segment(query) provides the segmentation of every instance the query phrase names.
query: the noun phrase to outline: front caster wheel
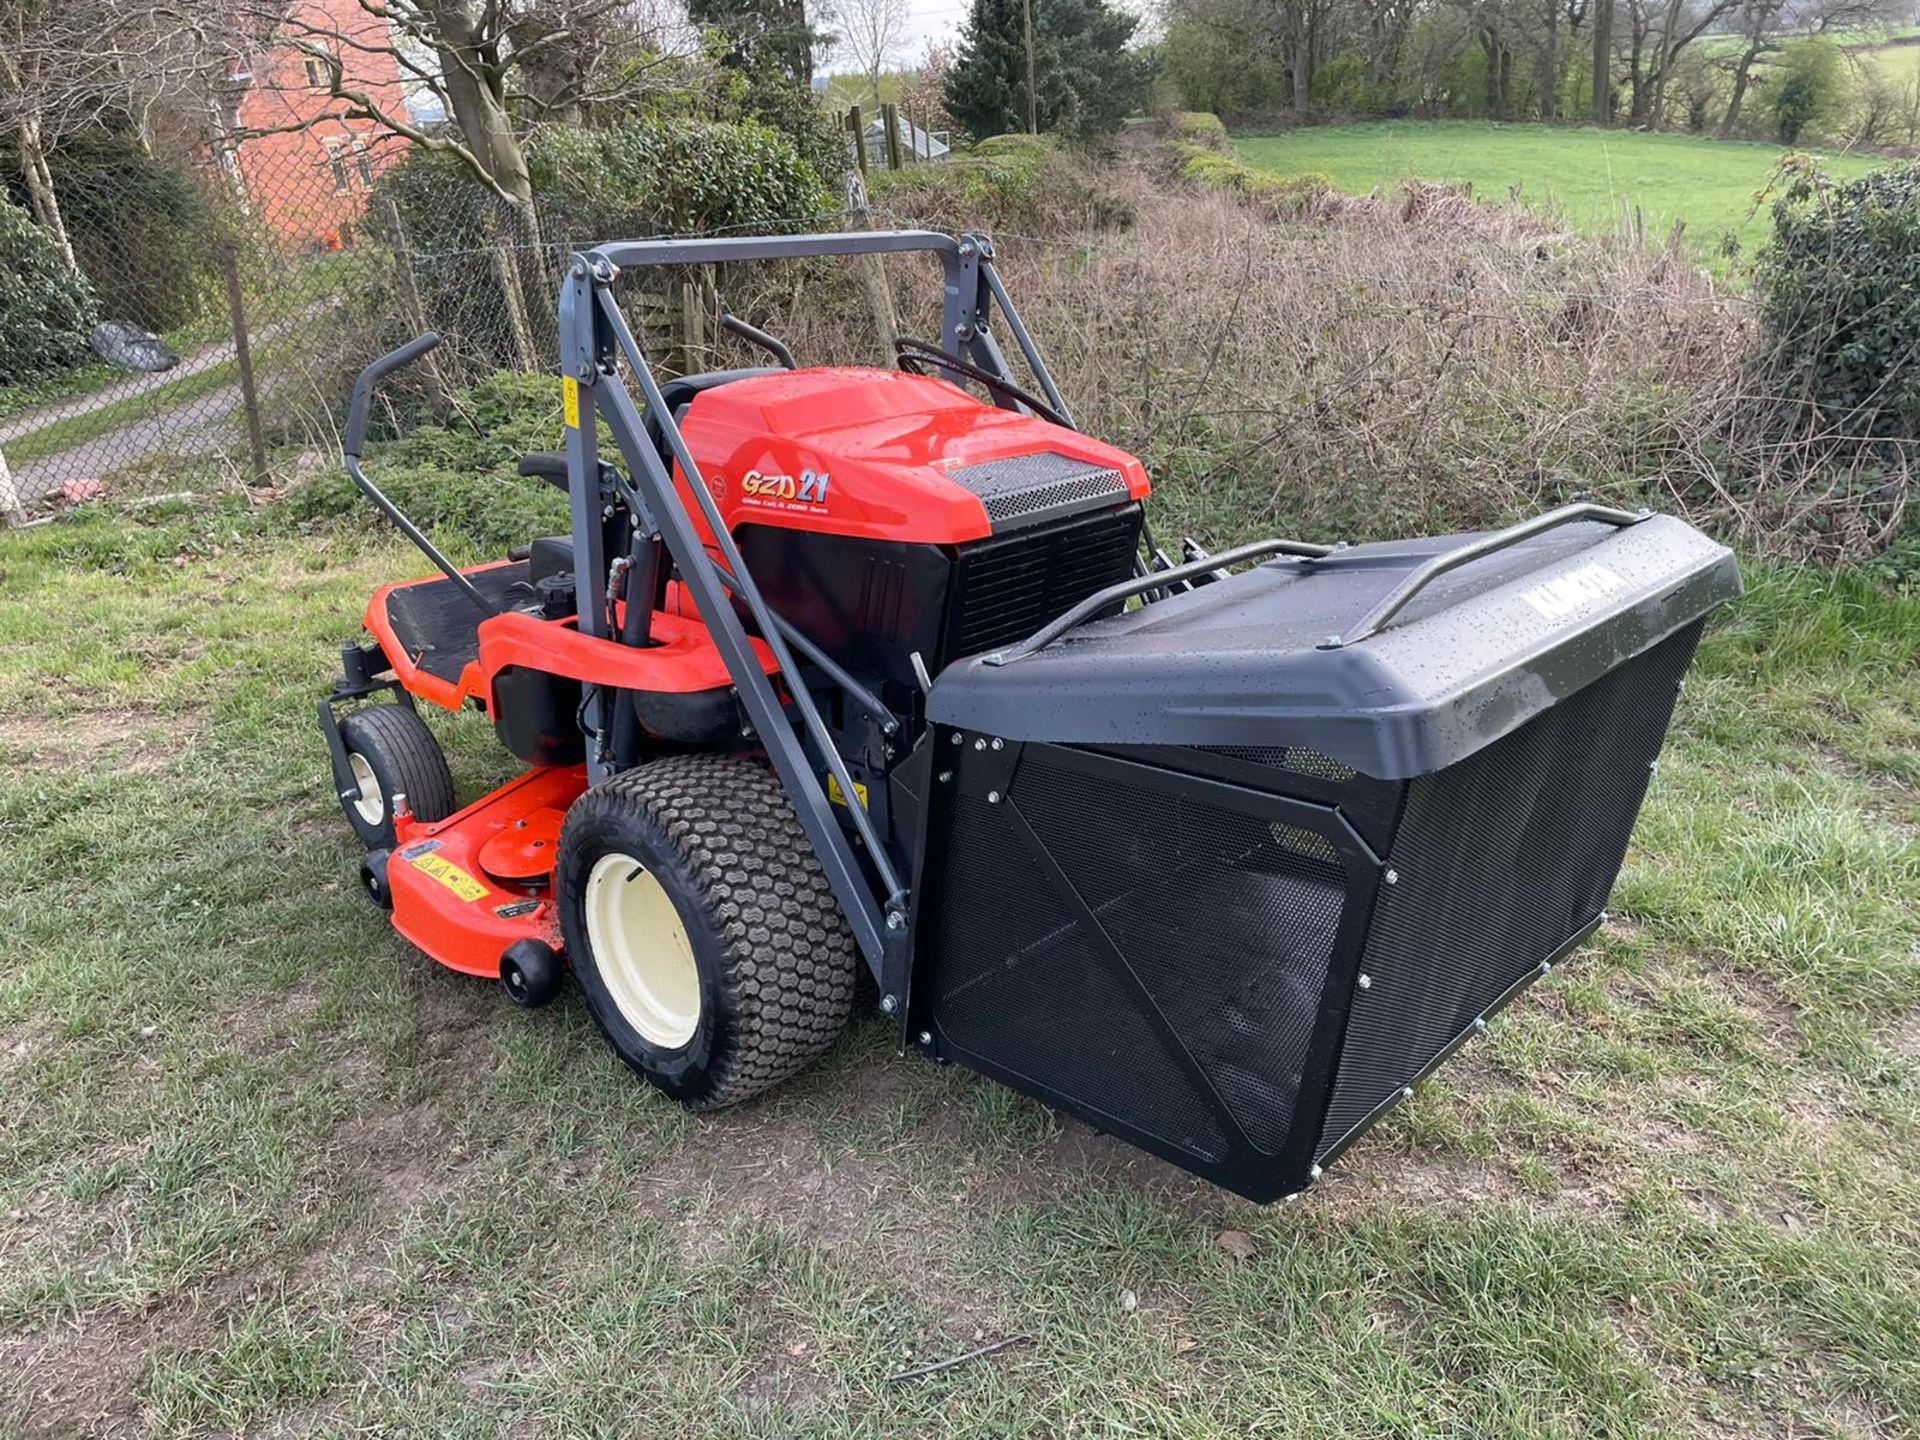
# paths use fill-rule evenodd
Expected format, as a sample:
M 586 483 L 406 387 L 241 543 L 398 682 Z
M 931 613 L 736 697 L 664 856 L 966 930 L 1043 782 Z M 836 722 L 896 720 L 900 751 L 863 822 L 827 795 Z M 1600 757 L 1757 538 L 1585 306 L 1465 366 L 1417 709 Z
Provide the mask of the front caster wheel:
M 552 947 L 539 940 L 523 939 L 513 943 L 501 954 L 500 977 L 507 996 L 517 1006 L 530 1009 L 544 1006 L 556 999 L 561 986 L 563 967 L 559 956 Z
M 621 1059 L 655 1085 L 690 1108 L 716 1108 L 744 1101 L 798 1072 L 830 1046 L 847 1024 L 861 961 L 829 883 L 777 779 L 747 759 L 687 753 L 638 766 L 591 789 L 570 809 L 562 835 L 555 880 L 569 961 L 590 1009 Z
M 388 876 L 389 851 L 383 849 L 372 851 L 362 860 L 360 868 L 360 879 L 363 890 L 374 903 L 384 910 L 390 911 L 393 905 Z
M 355 711 L 340 722 L 339 731 L 346 753 L 347 770 L 335 769 L 334 782 L 346 817 L 359 839 L 371 849 L 392 847 L 395 842 L 393 816 L 395 795 L 404 794 L 414 818 L 427 822 L 443 820 L 456 810 L 453 784 L 443 752 L 431 731 L 411 708 L 398 704 L 379 704 Z M 351 799 L 344 793 L 351 787 L 357 793 Z

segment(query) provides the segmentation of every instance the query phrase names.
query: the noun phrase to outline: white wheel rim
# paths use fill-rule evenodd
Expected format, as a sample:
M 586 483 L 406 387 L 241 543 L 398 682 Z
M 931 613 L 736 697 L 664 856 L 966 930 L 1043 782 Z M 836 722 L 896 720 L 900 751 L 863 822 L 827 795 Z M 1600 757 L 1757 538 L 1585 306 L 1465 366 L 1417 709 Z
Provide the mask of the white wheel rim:
M 701 1012 L 700 981 L 692 946 L 678 912 L 660 882 L 632 857 L 615 851 L 596 860 L 588 876 L 582 907 L 592 958 L 620 1013 L 645 1040 L 664 1049 L 678 1049 L 690 1041 L 698 1027 Z
M 378 825 L 383 821 L 385 808 L 383 793 L 370 763 L 358 752 L 348 752 L 348 761 L 353 780 L 358 790 L 358 798 L 351 803 L 361 819 L 369 825 Z

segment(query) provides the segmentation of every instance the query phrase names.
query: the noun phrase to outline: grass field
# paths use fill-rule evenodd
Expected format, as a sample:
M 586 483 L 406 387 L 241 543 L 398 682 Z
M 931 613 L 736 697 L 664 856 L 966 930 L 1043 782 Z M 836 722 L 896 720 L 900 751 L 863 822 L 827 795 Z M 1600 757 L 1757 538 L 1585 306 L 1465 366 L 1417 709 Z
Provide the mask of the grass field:
M 1253 1209 L 963 1072 L 893 1059 L 877 1027 L 858 1028 L 812 1074 L 737 1112 L 694 1119 L 640 1087 L 604 1047 L 577 998 L 528 1014 L 414 953 L 355 891 L 356 849 L 332 802 L 312 711 L 372 586 L 423 567 L 376 527 L 238 507 L 78 519 L 0 538 L 0 919 L 10 940 L 0 996 L 0 1435 L 1314 1436 L 1905 1436 L 1920 1413 L 1920 774 L 1920 602 L 1818 574 L 1752 568 L 1750 597 L 1708 636 L 1603 936 L 1516 1006 L 1294 1208 Z M 471 717 L 443 726 L 466 794 L 503 774 L 491 736 Z M 1019 1344 L 922 1380 L 891 1380 L 900 1370 L 1013 1336 Z
M 1478 198 L 1499 202 L 1513 192 L 1528 206 L 1564 217 L 1566 224 L 1585 233 L 1606 234 L 1620 226 L 1624 212 L 1638 206 L 1650 233 L 1663 237 L 1676 220 L 1684 220 L 1694 246 L 1712 251 L 1730 234 L 1748 251 L 1766 234 L 1767 212 L 1754 213 L 1754 202 L 1783 151 L 1779 147 L 1690 136 L 1462 121 L 1389 123 L 1301 128 L 1275 134 L 1237 134 L 1233 140 L 1248 162 L 1278 174 L 1324 171 L 1342 191 L 1365 193 L 1413 178 L 1472 186 Z M 1854 176 L 1887 162 L 1874 156 L 1822 156 L 1837 175 Z

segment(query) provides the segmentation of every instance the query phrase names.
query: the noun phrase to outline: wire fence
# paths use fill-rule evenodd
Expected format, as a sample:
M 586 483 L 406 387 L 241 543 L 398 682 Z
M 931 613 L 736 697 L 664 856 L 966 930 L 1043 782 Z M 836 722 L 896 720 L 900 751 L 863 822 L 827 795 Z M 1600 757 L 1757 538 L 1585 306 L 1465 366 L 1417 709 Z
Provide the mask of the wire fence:
M 48 282 L 65 296 L 66 335 L 58 363 L 35 368 L 0 360 L 0 515 L 15 524 L 97 497 L 136 501 L 225 487 L 270 488 L 315 456 L 335 456 L 347 393 L 358 370 L 376 354 L 430 328 L 444 337 L 415 382 L 433 413 L 483 375 L 555 373 L 555 298 L 568 256 L 610 236 L 576 232 L 567 212 L 537 201 L 530 215 L 448 168 L 410 164 L 403 145 L 341 144 L 298 134 L 185 165 L 166 176 L 165 205 L 155 205 L 152 174 L 94 176 L 91 212 L 108 220 L 75 233 L 74 257 Z M 633 295 L 637 325 L 664 362 L 710 341 L 711 316 L 684 298 L 688 277 L 676 276 L 657 293 Z M 854 211 L 756 220 L 707 233 L 847 223 Z
M 959 181 L 889 193 L 897 209 L 868 208 L 860 185 L 831 213 L 759 216 L 697 234 L 894 225 L 997 230 L 1001 268 L 1082 424 L 1146 461 L 1183 525 L 1214 535 L 1311 513 L 1395 533 L 1480 522 L 1590 484 L 1664 487 L 1686 507 L 1722 513 L 1741 535 L 1812 531 L 1878 545 L 1904 511 L 1909 464 L 1864 447 L 1842 465 L 1747 423 L 1752 307 L 1713 283 L 1676 245 L 1560 243 L 1531 217 L 1446 196 L 1420 211 L 1394 201 L 1280 223 L 1231 198 L 1143 187 L 1125 224 L 1072 218 L 1072 202 L 983 227 L 978 199 Z M 73 247 L 85 332 L 78 363 L 22 375 L 0 345 L 0 512 L 17 524 L 96 498 L 130 504 L 237 489 L 261 494 L 337 461 L 348 390 L 370 358 L 432 328 L 444 343 L 396 384 L 375 419 L 385 434 L 467 413 L 478 383 L 496 375 L 553 376 L 558 370 L 555 299 L 569 255 L 608 238 L 648 238 L 658 221 L 540 201 L 527 213 L 448 166 L 422 163 L 403 144 L 341 146 L 304 134 L 183 167 L 162 206 L 152 185 L 98 181 Z M 623 279 L 621 301 L 651 361 L 668 373 L 760 363 L 717 325 L 722 305 L 783 338 L 807 364 L 890 363 L 885 339 L 937 323 L 941 294 L 934 268 L 895 258 L 863 267 L 783 261 L 765 273 L 647 272 Z

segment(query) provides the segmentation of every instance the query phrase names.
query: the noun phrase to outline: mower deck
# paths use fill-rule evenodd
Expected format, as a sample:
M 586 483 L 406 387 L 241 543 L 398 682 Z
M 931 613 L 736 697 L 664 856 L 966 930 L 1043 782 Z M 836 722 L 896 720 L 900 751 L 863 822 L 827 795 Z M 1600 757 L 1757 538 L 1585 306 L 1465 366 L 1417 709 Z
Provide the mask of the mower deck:
M 585 768 L 577 767 L 533 769 L 443 821 L 427 824 L 402 815 L 396 819 L 396 845 L 388 860 L 387 880 L 392 900 L 392 923 L 403 936 L 440 963 L 463 973 L 498 979 L 502 953 L 517 940 L 532 939 L 560 948 L 560 924 L 552 903 L 551 872 L 565 810 L 587 789 Z

